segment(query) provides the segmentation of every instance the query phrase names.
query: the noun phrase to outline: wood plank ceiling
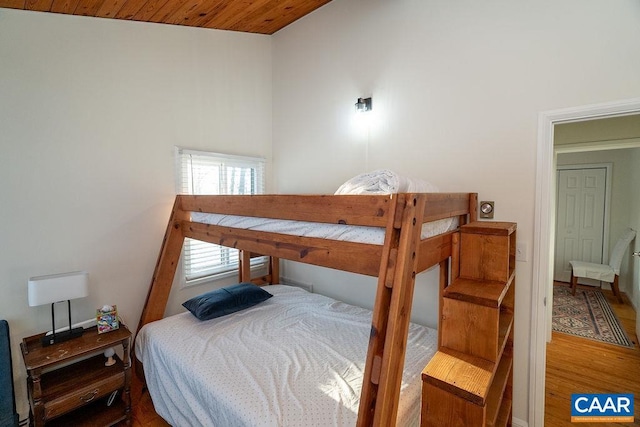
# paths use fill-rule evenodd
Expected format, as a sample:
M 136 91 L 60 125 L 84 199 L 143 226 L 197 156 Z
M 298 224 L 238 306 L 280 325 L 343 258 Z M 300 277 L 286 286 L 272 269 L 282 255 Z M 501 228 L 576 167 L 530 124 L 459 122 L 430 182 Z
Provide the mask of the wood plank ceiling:
M 266 34 L 272 34 L 332 0 L 0 0 L 0 7 L 57 13 L 148 22 Z

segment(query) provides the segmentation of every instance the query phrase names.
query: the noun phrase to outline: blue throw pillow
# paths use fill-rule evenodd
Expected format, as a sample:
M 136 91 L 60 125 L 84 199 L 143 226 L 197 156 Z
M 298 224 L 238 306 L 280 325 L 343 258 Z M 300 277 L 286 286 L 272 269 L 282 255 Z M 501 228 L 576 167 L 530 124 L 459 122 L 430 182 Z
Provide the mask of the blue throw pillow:
M 200 320 L 207 320 L 227 315 L 251 307 L 272 297 L 272 295 L 260 287 L 251 283 L 241 283 L 239 284 L 218 289 L 203 294 L 186 301 L 182 305 L 187 309 L 196 317 Z

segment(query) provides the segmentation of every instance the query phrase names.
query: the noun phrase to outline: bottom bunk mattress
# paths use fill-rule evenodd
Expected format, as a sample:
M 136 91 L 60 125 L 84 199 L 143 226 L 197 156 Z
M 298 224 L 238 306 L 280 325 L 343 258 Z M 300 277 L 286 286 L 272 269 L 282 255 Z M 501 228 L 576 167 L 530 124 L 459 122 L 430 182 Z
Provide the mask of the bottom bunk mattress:
M 371 325 L 371 311 L 290 286 L 274 285 L 263 288 L 274 296 L 251 308 L 222 317 L 201 322 L 188 311 L 145 325 L 136 337 L 135 354 L 143 364 L 147 385 L 157 413 L 174 426 L 352 426 L 356 424 L 360 394 Z M 437 349 L 437 330 L 411 323 L 409 333 L 398 415 L 398 426 L 418 425 L 421 397 L 421 372 Z

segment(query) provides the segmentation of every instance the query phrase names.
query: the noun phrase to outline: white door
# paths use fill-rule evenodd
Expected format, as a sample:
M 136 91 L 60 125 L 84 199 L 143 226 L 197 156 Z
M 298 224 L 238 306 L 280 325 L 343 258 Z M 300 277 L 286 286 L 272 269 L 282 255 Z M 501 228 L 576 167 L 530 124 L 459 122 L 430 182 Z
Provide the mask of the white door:
M 587 169 L 562 169 L 557 172 L 556 241 L 555 252 L 554 281 L 569 282 L 571 271 L 569 261 L 576 260 L 598 263 L 602 263 L 603 259 L 604 226 L 605 212 L 606 186 L 607 168 L 589 168 Z M 598 281 L 583 279 L 580 283 L 595 285 L 599 285 Z

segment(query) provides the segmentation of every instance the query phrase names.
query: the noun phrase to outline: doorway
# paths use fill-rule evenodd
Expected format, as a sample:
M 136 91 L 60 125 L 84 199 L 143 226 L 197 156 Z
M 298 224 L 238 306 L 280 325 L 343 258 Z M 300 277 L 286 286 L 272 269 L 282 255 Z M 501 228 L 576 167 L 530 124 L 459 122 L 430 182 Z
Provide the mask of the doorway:
M 550 333 L 550 304 L 546 304 L 547 299 L 551 297 L 549 291 L 553 282 L 553 262 L 555 227 L 555 186 L 556 152 L 554 148 L 554 128 L 557 124 L 617 117 L 640 114 L 640 98 L 630 100 L 544 112 L 539 115 L 538 147 L 534 228 L 533 272 L 531 314 L 532 328 L 529 403 L 529 426 L 544 426 L 545 394 L 546 346 Z M 623 140 L 616 143 L 618 148 L 631 148 L 640 146 L 637 140 L 628 142 Z M 582 152 L 590 147 L 582 147 Z

